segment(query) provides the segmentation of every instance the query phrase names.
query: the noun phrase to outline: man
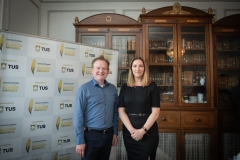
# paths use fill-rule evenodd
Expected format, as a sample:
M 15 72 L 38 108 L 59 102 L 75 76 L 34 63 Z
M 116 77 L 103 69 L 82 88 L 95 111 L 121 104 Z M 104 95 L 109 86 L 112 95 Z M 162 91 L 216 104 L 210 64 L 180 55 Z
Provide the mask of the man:
M 105 80 L 109 72 L 109 61 L 102 56 L 95 58 L 92 62 L 92 70 L 93 78 L 88 82 L 84 84 L 80 87 L 76 96 L 76 99 L 74 115 L 74 128 L 76 143 L 76 151 L 82 158 L 82 160 L 106 160 L 110 158 L 111 147 L 117 145 L 118 123 L 118 112 L 117 110 L 118 96 L 116 87 Z

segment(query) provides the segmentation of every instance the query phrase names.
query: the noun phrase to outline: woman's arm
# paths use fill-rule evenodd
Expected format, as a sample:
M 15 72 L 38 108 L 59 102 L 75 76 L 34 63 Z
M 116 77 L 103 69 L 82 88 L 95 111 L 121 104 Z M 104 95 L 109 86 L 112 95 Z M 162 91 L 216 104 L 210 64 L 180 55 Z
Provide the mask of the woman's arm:
M 135 129 L 132 125 L 125 111 L 125 108 L 121 107 L 118 108 L 119 116 L 122 122 L 131 134 L 133 134 L 135 131 Z
M 157 108 L 152 108 L 152 112 L 145 123 L 143 127 L 147 129 L 148 130 L 151 128 L 154 123 L 158 118 L 160 113 L 160 108 L 155 107 Z

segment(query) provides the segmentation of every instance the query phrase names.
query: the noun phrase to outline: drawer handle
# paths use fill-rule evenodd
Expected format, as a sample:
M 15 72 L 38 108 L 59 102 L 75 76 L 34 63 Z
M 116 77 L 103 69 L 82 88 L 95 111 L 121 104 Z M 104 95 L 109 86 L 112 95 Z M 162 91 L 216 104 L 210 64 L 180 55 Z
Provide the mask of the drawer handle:
M 163 116 L 162 119 L 162 121 L 165 121 L 166 120 Z
M 195 121 L 198 122 L 201 120 L 198 118 L 196 118 Z

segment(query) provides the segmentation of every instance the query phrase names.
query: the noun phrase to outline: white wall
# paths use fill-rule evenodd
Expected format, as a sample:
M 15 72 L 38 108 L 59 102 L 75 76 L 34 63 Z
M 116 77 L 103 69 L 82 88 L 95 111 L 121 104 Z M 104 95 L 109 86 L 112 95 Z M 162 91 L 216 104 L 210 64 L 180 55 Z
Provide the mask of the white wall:
M 74 20 L 76 16 L 81 20 L 95 14 L 104 13 L 116 13 L 125 15 L 137 20 L 142 8 L 145 7 L 148 12 L 155 9 L 167 6 L 173 6 L 175 2 L 146 2 L 124 2 L 79 2 L 75 1 L 65 2 L 50 1 L 28 0 L 4 0 L 4 8 L 2 29 L 7 29 L 10 31 L 23 33 L 35 35 L 52 38 L 60 39 L 70 41 L 75 41 L 75 29 L 73 25 Z M 177 1 L 183 6 L 187 6 L 207 11 L 210 6 L 213 9 L 215 16 L 216 21 L 226 16 L 234 14 L 240 13 L 240 2 L 185 2 Z

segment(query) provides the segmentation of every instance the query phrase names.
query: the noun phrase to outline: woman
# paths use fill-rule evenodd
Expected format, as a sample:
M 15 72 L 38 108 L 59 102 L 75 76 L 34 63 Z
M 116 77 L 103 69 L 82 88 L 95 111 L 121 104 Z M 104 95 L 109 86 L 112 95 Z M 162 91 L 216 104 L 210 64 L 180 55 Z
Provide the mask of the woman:
M 159 139 L 158 132 L 158 127 L 156 121 L 159 115 L 160 111 L 160 98 L 159 91 L 155 82 L 150 82 L 149 73 L 144 61 L 141 57 L 137 57 L 133 59 L 130 65 L 127 83 L 122 85 L 119 97 L 119 109 L 118 107 L 119 116 L 123 124 L 123 138 L 127 153 L 128 160 L 154 160 L 156 155 L 156 151 L 158 144 Z

